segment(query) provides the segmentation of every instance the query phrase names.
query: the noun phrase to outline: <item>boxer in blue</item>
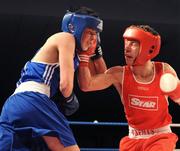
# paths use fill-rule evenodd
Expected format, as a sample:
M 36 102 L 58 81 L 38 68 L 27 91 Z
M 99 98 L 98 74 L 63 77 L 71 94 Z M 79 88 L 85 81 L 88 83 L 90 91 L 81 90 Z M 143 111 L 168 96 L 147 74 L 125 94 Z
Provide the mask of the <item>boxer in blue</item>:
M 93 10 L 85 7 L 80 7 L 79 9 L 72 11 L 68 11 L 65 15 L 62 21 L 62 32 L 57 33 L 48 38 L 44 45 L 42 46 L 31 60 L 27 62 L 22 70 L 20 79 L 17 83 L 17 87 L 15 91 L 6 101 L 2 109 L 2 112 L 0 118 L 0 151 L 26 151 L 33 150 L 37 151 L 39 150 L 44 151 L 48 150 L 55 151 L 78 151 L 80 150 L 78 146 L 64 114 L 69 115 L 73 114 L 78 109 L 79 105 L 78 101 L 73 91 L 74 71 L 77 69 L 79 62 L 76 52 L 79 51 L 85 51 L 91 49 L 97 49 L 96 54 L 92 57 L 102 64 L 103 60 L 99 47 L 97 47 L 99 34 L 102 30 L 102 21 Z M 62 105 L 62 110 L 58 108 L 51 98 L 59 90 L 64 97 L 64 102 Z

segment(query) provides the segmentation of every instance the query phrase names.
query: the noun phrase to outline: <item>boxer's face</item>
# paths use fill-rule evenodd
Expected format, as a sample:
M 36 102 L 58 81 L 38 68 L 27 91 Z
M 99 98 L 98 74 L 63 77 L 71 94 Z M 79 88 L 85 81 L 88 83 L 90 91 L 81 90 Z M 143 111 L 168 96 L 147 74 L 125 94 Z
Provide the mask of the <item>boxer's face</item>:
M 139 41 L 130 39 L 125 39 L 124 42 L 124 50 L 125 60 L 127 65 L 133 65 L 135 61 L 137 56 L 138 56 L 140 48 L 140 44 Z
M 83 33 L 81 41 L 81 45 L 82 49 L 86 51 L 87 50 L 90 48 L 94 47 L 95 48 L 96 48 L 97 42 L 97 32 L 95 30 L 88 28 L 86 28 Z

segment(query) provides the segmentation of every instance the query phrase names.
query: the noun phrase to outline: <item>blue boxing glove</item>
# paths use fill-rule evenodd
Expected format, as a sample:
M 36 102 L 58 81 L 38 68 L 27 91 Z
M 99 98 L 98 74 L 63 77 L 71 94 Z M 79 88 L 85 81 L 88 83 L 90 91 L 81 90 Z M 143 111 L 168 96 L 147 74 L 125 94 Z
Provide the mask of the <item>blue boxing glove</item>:
M 64 99 L 61 105 L 62 105 L 61 108 L 63 113 L 67 116 L 69 116 L 75 113 L 79 108 L 79 102 L 75 94 L 74 93 L 73 91 L 72 93 L 68 98 L 64 98 Z

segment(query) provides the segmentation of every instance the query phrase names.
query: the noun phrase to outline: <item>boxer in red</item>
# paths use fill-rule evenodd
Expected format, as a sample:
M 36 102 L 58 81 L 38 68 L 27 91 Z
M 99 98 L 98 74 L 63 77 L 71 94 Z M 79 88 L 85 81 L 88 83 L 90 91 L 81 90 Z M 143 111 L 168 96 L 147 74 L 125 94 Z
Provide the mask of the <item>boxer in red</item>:
M 123 35 L 124 39 L 124 50 L 125 60 L 127 65 L 123 66 L 117 66 L 109 68 L 104 74 L 91 75 L 88 62 L 85 63 L 81 58 L 85 56 L 85 54 L 88 59 L 91 55 L 87 52 L 79 52 L 80 63 L 79 72 L 80 84 L 82 91 L 91 91 L 105 89 L 113 84 L 121 97 L 121 99 L 124 109 L 129 127 L 129 134 L 120 140 L 120 151 L 174 151 L 178 137 L 171 130 L 170 125 L 172 122 L 172 118 L 168 110 L 168 96 L 177 103 L 180 104 L 180 82 L 175 71 L 168 63 L 161 62 L 157 62 L 150 60 L 158 55 L 160 50 L 161 40 L 159 33 L 149 26 L 147 25 L 132 25 L 126 29 Z

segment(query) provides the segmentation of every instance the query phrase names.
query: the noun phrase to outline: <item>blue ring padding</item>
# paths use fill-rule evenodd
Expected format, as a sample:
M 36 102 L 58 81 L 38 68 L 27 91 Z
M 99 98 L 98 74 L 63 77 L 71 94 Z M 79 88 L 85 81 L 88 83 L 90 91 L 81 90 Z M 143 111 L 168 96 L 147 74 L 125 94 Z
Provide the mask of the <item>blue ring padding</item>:
M 81 148 L 80 151 L 119 151 L 119 149 L 113 148 Z
M 100 126 L 128 126 L 128 123 L 122 122 L 89 122 L 75 121 L 69 121 L 69 124 L 74 125 L 85 125 Z

